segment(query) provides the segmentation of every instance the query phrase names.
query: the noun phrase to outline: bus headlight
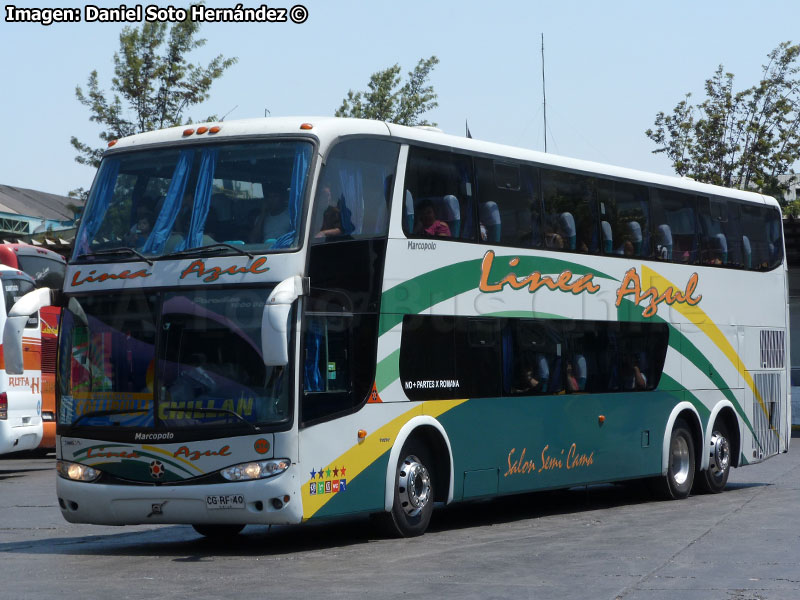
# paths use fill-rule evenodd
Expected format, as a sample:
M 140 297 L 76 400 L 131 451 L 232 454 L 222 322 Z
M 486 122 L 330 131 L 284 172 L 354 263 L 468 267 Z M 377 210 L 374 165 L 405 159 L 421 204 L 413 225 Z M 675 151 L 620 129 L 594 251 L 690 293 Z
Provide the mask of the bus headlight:
M 291 462 L 287 459 L 269 459 L 271 460 L 258 461 L 239 464 L 226 468 L 221 471 L 221 475 L 226 479 L 230 481 L 238 481 L 268 478 L 279 474 L 287 470 Z
M 78 481 L 90 482 L 95 480 L 100 476 L 101 472 L 91 467 L 77 463 L 58 460 L 56 463 L 56 467 L 58 474 L 66 479 Z

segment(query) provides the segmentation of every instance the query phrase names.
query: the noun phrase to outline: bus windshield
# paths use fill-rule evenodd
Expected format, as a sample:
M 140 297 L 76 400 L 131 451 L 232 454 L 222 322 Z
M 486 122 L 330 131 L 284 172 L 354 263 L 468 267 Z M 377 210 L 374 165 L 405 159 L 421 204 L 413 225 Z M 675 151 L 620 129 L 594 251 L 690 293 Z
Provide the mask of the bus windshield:
M 62 318 L 59 358 L 70 363 L 61 365 L 61 403 L 58 418 L 59 425 L 104 426 L 151 429 L 158 428 L 229 427 L 252 431 L 255 426 L 273 426 L 289 421 L 289 379 L 284 367 L 265 367 L 260 350 L 261 317 L 265 296 L 261 289 L 203 290 L 77 297 L 71 300 Z
M 74 260 L 91 260 L 93 256 L 103 256 L 104 261 L 117 254 L 120 260 L 128 260 L 137 253 L 149 259 L 173 254 L 177 252 L 208 247 L 260 252 L 296 249 L 299 244 L 308 169 L 312 154 L 312 143 L 299 141 L 272 141 L 234 144 L 213 144 L 113 154 L 104 158 L 92 189 L 75 247 Z

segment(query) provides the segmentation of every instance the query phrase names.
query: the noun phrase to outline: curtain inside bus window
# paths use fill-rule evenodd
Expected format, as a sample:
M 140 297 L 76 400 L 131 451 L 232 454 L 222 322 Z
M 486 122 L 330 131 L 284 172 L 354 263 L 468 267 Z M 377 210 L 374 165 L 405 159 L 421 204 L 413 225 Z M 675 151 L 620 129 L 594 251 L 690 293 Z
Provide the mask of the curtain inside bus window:
M 143 248 L 144 253 L 158 253 L 162 251 L 175 223 L 181 208 L 193 161 L 194 150 L 183 150 L 180 154 L 177 164 L 173 173 L 163 205 L 152 230 Z
M 399 148 L 398 143 L 369 139 L 342 141 L 332 149 L 322 170 L 311 215 L 311 239 L 314 244 L 347 239 L 367 239 L 385 236 L 388 229 L 388 208 L 393 190 L 394 176 Z
M 339 200 L 339 206 L 341 217 L 343 235 L 357 235 L 361 233 L 364 209 L 363 186 L 363 175 L 359 166 L 342 164 L 339 170 L 339 176 L 342 193 Z
M 188 234 L 186 240 L 177 249 L 193 248 L 202 246 L 211 197 L 215 168 L 218 156 L 218 151 L 215 147 L 202 150 L 200 166 Z
M 89 244 L 95 237 L 100 228 L 111 201 L 120 168 L 120 160 L 113 158 L 108 158 L 103 161 L 93 189 L 93 193 L 88 204 L 89 209 L 83 223 L 80 239 L 76 245 L 75 257 L 89 252 Z
M 321 320 L 314 318 L 308 318 L 305 343 L 304 378 L 304 384 L 306 392 L 319 392 L 324 390 L 323 385 L 324 381 L 320 364 L 322 352 L 323 334 Z
M 311 152 L 311 146 L 304 144 L 296 149 L 293 164 L 289 194 L 289 224 L 290 230 L 278 238 L 272 247 L 275 248 L 286 248 L 295 245 L 302 207 L 303 198 Z

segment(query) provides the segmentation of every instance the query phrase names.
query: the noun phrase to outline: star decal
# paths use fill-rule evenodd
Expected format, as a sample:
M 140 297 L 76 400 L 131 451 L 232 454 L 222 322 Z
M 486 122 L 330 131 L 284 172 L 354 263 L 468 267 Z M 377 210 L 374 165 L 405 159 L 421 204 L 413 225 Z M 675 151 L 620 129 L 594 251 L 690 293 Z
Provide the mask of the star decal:
M 339 469 L 335 467 L 334 466 L 333 473 L 334 477 L 338 477 L 339 473 Z
M 312 481 L 316 476 L 317 472 L 312 468 L 312 471 L 310 473 Z
M 329 478 L 331 477 L 331 474 L 332 472 L 330 468 L 328 468 L 326 472 L 326 477 Z
M 319 479 L 323 479 L 324 475 L 322 467 L 318 472 Z
M 342 477 L 344 477 L 346 473 L 346 471 L 345 467 L 343 467 L 340 469 L 340 473 Z

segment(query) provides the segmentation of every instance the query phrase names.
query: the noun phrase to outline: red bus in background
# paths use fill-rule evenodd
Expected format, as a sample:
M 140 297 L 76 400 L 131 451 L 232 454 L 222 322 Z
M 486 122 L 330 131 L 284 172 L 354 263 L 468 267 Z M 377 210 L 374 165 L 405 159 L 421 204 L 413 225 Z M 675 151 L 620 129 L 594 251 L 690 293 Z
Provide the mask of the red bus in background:
M 43 437 L 38 449 L 46 450 L 55 448 L 55 385 L 56 355 L 60 309 L 56 307 L 47 307 L 40 310 L 41 344 L 41 381 Z M 36 287 L 48 287 L 52 289 L 62 289 L 67 261 L 60 255 L 50 250 L 22 243 L 0 244 L 0 264 L 18 269 L 34 279 Z

